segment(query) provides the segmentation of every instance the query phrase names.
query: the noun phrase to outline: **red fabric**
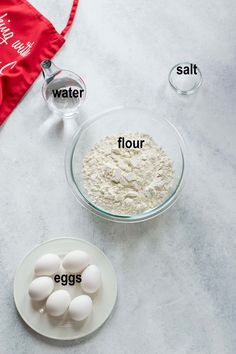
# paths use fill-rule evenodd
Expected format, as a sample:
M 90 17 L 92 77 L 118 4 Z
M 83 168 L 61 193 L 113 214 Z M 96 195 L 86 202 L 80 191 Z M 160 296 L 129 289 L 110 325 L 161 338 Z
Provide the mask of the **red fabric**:
M 51 23 L 41 14 L 26 0 L 0 0 L 0 126 L 12 111 L 40 73 L 41 69 L 40 63 L 45 59 L 51 59 L 64 43 L 65 41 L 64 37 L 72 23 L 78 4 L 78 0 L 74 0 L 69 19 L 65 28 L 60 35 Z

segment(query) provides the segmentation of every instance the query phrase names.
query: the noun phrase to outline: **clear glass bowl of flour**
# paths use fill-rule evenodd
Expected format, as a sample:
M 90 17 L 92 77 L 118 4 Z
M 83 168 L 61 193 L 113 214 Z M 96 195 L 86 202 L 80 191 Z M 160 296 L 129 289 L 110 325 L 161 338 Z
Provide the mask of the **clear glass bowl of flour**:
M 159 117 L 157 113 L 137 108 L 125 108 L 115 108 L 99 114 L 83 123 L 69 145 L 66 152 L 65 165 L 67 180 L 76 198 L 83 206 L 96 215 L 112 221 L 128 223 L 145 221 L 162 213 L 175 203 L 180 193 L 183 182 L 185 167 L 184 142 L 181 136 L 175 127 L 168 121 Z M 119 134 L 121 136 L 130 133 L 137 133 L 137 132 L 150 135 L 156 143 L 161 146 L 172 162 L 174 173 L 171 187 L 164 199 L 159 203 L 150 209 L 150 208 L 141 213 L 129 215 L 111 212 L 104 207 L 92 201 L 85 187 L 85 183 L 83 171 L 83 166 L 85 158 L 94 146 L 106 137 Z

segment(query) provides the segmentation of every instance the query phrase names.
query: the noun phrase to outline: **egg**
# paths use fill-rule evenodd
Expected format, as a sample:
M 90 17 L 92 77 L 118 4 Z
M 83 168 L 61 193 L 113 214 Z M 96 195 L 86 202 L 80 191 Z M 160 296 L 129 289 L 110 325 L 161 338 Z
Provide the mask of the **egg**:
M 81 287 L 85 292 L 90 293 L 95 293 L 99 288 L 101 284 L 101 273 L 99 269 L 96 265 L 90 265 L 82 272 L 81 279 Z
M 35 301 L 41 301 L 46 299 L 52 292 L 54 288 L 54 284 L 53 280 L 49 277 L 45 276 L 43 276 L 33 280 L 29 286 L 28 292 L 30 297 Z
M 64 258 L 62 262 L 63 267 L 67 272 L 72 273 L 79 273 L 88 266 L 89 262 L 89 256 L 86 252 L 79 250 L 75 250 L 70 252 L 64 257 Z
M 42 256 L 36 262 L 34 270 L 36 275 L 39 276 L 45 275 L 49 276 L 55 274 L 58 270 L 60 266 L 61 262 L 61 261 L 58 255 L 50 253 Z
M 69 308 L 69 314 L 72 319 L 76 321 L 80 321 L 84 320 L 91 314 L 93 306 L 93 303 L 91 299 L 88 295 L 80 295 L 72 300 L 70 305 Z
M 71 300 L 69 293 L 65 290 L 57 290 L 51 294 L 48 298 L 46 302 L 46 310 L 48 314 L 55 317 L 60 316 L 64 314 L 68 308 L 70 304 Z

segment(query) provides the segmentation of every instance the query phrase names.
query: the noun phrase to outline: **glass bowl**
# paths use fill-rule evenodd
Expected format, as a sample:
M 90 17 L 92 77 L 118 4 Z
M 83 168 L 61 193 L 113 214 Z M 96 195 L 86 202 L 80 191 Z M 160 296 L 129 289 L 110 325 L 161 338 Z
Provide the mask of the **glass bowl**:
M 129 223 L 145 221 L 160 214 L 173 205 L 179 195 L 183 183 L 183 179 L 185 168 L 184 145 L 182 137 L 174 126 L 168 121 L 159 117 L 158 114 L 146 110 L 135 108 L 115 108 L 97 115 L 83 123 L 69 145 L 66 152 L 65 165 L 67 180 L 75 196 L 82 205 L 96 215 L 112 221 Z M 107 136 L 127 132 L 136 132 L 145 133 L 151 135 L 156 142 L 161 145 L 173 163 L 174 171 L 174 175 L 172 187 L 168 195 L 161 203 L 150 209 L 140 214 L 132 215 L 118 215 L 110 213 L 91 202 L 89 197 L 86 193 L 83 183 L 82 166 L 84 158 L 91 148 L 103 138 Z

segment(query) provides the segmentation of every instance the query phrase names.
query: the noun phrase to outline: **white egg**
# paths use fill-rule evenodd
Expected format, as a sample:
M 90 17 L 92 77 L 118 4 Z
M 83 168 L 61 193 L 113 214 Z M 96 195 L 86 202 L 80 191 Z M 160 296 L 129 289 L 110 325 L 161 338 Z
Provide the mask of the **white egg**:
M 51 275 L 55 274 L 58 270 L 60 266 L 61 262 L 61 261 L 58 255 L 50 253 L 42 256 L 38 259 L 35 265 L 34 271 L 37 276 L 46 275 L 50 276 Z
M 60 316 L 64 314 L 68 308 L 70 304 L 71 300 L 69 293 L 65 290 L 57 290 L 51 294 L 48 298 L 46 304 L 46 309 L 49 315 L 57 317 L 58 316 Z
M 41 301 L 46 299 L 52 292 L 54 288 L 54 284 L 53 280 L 50 277 L 44 276 L 37 278 L 32 281 L 29 287 L 28 292 L 33 301 Z
M 79 250 L 74 250 L 76 251 L 69 252 L 64 258 L 62 263 L 63 267 L 67 272 L 72 273 L 79 273 L 84 269 L 86 268 L 89 263 L 89 256 L 86 252 Z
M 80 295 L 72 300 L 70 305 L 69 308 L 69 313 L 71 318 L 76 321 L 81 321 L 85 319 L 91 314 L 93 306 L 93 303 L 91 299 L 88 295 Z
M 99 288 L 101 284 L 101 273 L 99 269 L 96 265 L 89 265 L 83 272 L 81 276 L 81 286 L 84 291 L 88 293 L 92 293 L 96 292 Z

